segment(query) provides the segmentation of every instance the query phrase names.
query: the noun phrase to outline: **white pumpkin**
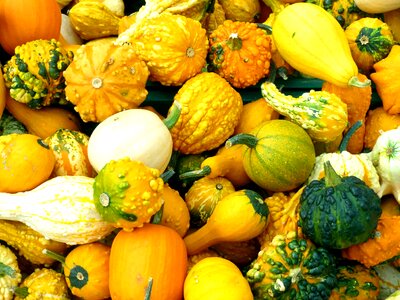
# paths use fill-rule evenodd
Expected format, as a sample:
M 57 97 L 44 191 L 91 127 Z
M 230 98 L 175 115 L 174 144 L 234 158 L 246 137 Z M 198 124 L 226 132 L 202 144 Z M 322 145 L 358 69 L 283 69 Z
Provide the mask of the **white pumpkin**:
M 119 112 L 107 118 L 98 125 L 93 131 L 89 138 L 88 147 L 88 158 L 93 168 L 98 172 L 110 161 L 128 157 L 142 162 L 149 167 L 157 169 L 164 172 L 170 160 L 172 153 L 173 141 L 169 130 L 165 123 L 160 118 L 157 114 L 149 110 L 139 108 L 135 108 Z

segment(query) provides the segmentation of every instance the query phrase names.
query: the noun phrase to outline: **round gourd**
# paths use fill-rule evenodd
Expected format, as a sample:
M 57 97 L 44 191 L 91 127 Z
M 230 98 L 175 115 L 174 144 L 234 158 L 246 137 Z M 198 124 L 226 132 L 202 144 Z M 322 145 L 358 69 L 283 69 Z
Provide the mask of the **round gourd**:
M 236 144 L 245 144 L 247 148 L 244 153 L 244 157 L 243 162 L 246 173 L 256 184 L 265 189 L 271 191 L 287 191 L 295 189 L 305 182 L 312 170 L 315 160 L 315 153 L 314 146 L 310 137 L 303 128 L 290 121 L 277 119 L 264 122 L 259 125 L 248 134 L 239 134 L 232 137 L 227 140 L 226 145 L 229 146 Z
M 158 115 L 146 109 L 137 108 L 127 110 L 114 114 L 103 121 L 95 128 L 90 136 L 88 144 L 88 158 L 95 171 L 99 172 L 107 162 L 121 158 L 129 157 L 135 160 L 141 161 L 148 166 L 159 170 L 163 172 L 168 164 L 172 154 L 172 138 L 170 133 L 164 122 L 160 119 Z
M 148 288 L 149 280 L 152 279 L 151 299 L 164 300 L 181 300 L 183 297 L 183 286 L 187 271 L 187 253 L 184 242 L 176 231 L 163 225 L 149 224 L 145 225 L 130 232 L 122 230 L 118 232 L 111 245 L 109 286 L 112 299 L 145 299 L 145 290 Z
M 1 154 L 0 159 L 0 191 L 12 193 L 27 191 L 41 184 L 49 178 L 53 170 L 55 163 L 55 158 L 53 153 L 45 142 L 37 136 L 28 133 L 22 134 L 18 134 L 14 133 L 0 137 L 0 150 Z
M 394 38 L 389 26 L 378 18 L 365 17 L 353 22 L 344 30 L 349 44 L 352 56 L 359 69 L 364 73 L 370 73 L 373 69 L 373 65 L 387 56 L 394 44 Z

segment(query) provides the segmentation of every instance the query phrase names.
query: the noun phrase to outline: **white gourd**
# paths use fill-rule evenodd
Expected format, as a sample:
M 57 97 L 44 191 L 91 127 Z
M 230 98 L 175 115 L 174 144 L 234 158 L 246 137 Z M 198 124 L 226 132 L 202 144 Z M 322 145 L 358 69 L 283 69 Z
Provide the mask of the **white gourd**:
M 398 8 L 400 8 L 400 0 L 355 0 L 354 2 L 359 9 L 365 12 L 373 14 L 379 13 L 383 13 L 394 10 Z
M 46 181 L 34 189 L 29 191 L 16 193 L 0 193 L 0 219 L 10 220 L 22 222 L 43 235 L 45 238 L 72 245 L 88 243 L 99 240 L 111 233 L 114 227 L 103 220 L 97 211 L 95 205 L 93 198 L 93 188 L 94 178 L 83 176 L 57 176 Z
M 392 194 L 400 204 L 400 126 L 399 128 L 383 132 L 381 134 L 378 138 L 371 152 L 370 153 L 371 159 L 377 171 L 381 181 L 381 187 L 377 194 L 381 197 L 388 194 Z

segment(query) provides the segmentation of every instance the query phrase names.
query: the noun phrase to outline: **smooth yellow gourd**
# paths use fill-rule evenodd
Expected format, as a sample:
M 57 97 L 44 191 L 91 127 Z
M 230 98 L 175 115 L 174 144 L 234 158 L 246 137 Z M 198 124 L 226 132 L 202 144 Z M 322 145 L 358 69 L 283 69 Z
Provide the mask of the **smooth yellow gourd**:
M 370 80 L 360 82 L 357 77 L 358 73 L 358 69 L 351 55 L 350 49 L 344 31 L 337 21 L 330 13 L 319 6 L 311 3 L 300 2 L 285 6 L 282 10 L 278 11 L 272 26 L 272 34 L 273 40 L 280 54 L 293 68 L 306 75 L 330 82 L 340 86 L 365 86 L 370 84 Z

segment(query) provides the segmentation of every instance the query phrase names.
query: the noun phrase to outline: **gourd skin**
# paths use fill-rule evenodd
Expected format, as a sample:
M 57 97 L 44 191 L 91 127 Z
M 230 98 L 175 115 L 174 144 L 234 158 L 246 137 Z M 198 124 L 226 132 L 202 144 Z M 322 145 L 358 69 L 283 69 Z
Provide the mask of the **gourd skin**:
M 260 251 L 257 259 L 252 262 L 249 269 L 246 273 L 246 277 L 251 286 L 255 300 L 268 299 L 329 299 L 332 289 L 337 285 L 335 260 L 334 256 L 324 248 L 316 246 L 308 240 L 303 238 L 297 237 L 295 232 L 289 232 L 282 235 L 278 235 Z
M 0 297 L 5 300 L 9 300 L 13 299 L 15 288 L 17 288 L 22 279 L 22 275 L 18 263 L 16 255 L 11 251 L 11 249 L 6 246 L 1 244 L 0 247 L 0 264 L 4 266 L 1 267 L 4 269 L 4 274 L 1 278 L 0 283 Z
M 5 110 L 0 118 L 0 136 L 3 135 L 7 135 L 12 133 L 16 133 L 20 134 L 24 133 L 28 133 L 26 127 L 20 122 L 11 114 L 7 111 L 6 112 Z
M 342 177 L 336 173 L 329 161 L 324 163 L 325 177 L 319 180 L 311 181 L 305 188 L 301 196 L 299 213 L 300 217 L 299 223 L 305 236 L 317 244 L 324 247 L 335 249 L 343 249 L 366 241 L 377 227 L 378 221 L 382 211 L 380 205 L 380 197 L 360 179 L 354 176 L 348 176 Z
M 355 4 L 362 10 L 369 13 L 382 13 L 387 12 L 400 8 L 400 2 L 397 0 L 373 0 L 375 1 L 367 0 L 354 0 Z
M 26 104 L 32 108 L 39 108 L 53 104 L 66 104 L 67 102 L 65 95 L 65 81 L 63 74 L 71 62 L 73 57 L 72 53 L 65 50 L 57 40 L 40 40 L 31 41 L 17 47 L 14 54 L 3 67 L 4 78 L 6 86 L 10 89 L 10 94 L 13 99 Z
M 27 225 L 47 238 L 56 241 L 72 245 L 77 244 L 81 244 L 99 240 L 111 233 L 114 228 L 111 224 L 105 222 L 97 212 L 93 198 L 93 187 L 94 179 L 86 176 L 58 176 L 46 181 L 34 189 L 26 192 L 21 192 L 13 194 L 7 193 L 0 193 L 0 219 L 19 221 Z
M 0 67 L 0 118 L 1 118 L 5 108 L 6 102 L 6 98 L 7 92 L 6 87 L 4 81 L 3 73 Z

